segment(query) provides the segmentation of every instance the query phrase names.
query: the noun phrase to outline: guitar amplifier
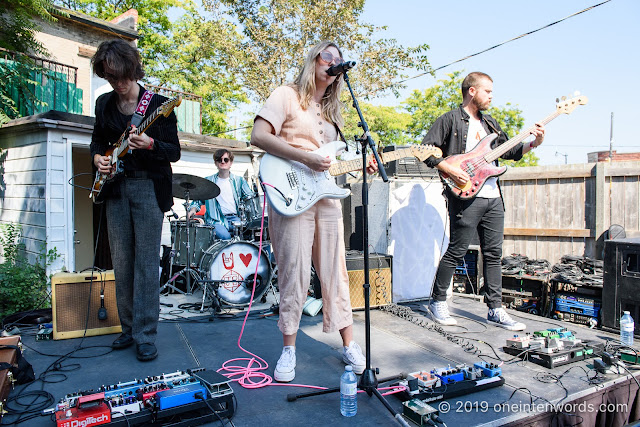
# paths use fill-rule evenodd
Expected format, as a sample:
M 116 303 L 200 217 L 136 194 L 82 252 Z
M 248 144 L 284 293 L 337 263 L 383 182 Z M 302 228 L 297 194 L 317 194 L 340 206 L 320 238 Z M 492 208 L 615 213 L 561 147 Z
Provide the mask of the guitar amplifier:
M 13 382 L 14 380 L 11 372 L 8 370 L 0 370 L 0 421 L 6 410 L 6 400 L 13 387 Z M 11 365 L 15 365 L 17 358 L 16 349 L 0 349 L 0 363 L 7 363 Z M 0 346 L 6 345 L 17 346 L 21 347 L 20 336 L 10 336 L 8 337 L 0 337 Z
M 437 169 L 428 167 L 424 162 L 414 157 L 406 157 L 401 159 L 389 162 L 386 166 L 386 171 L 389 176 L 406 177 L 435 178 L 438 177 Z M 384 153 L 398 149 L 407 148 L 402 146 L 389 145 L 383 148 L 383 153 Z
M 86 332 L 86 336 L 91 336 L 120 333 L 121 327 L 117 309 L 114 274 L 112 269 L 104 272 L 62 273 L 55 273 L 51 279 L 52 295 L 53 335 L 54 340 L 82 337 Z M 98 311 L 101 306 L 101 291 L 104 287 L 104 304 L 107 311 L 107 319 L 101 321 L 98 317 Z
M 375 307 L 392 303 L 392 274 L 391 270 L 392 262 L 392 256 L 383 254 L 370 254 L 369 261 L 370 307 Z M 352 309 L 365 309 L 363 285 L 365 281 L 364 272 L 364 259 L 363 252 L 355 251 L 349 251 L 346 257 L 346 261 L 349 279 L 350 298 Z

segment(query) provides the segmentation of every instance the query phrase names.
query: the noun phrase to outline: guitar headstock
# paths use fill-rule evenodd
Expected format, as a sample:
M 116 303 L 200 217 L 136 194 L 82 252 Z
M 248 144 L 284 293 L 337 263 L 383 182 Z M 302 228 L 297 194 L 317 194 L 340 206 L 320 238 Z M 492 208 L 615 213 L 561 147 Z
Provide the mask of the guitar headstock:
M 585 95 L 581 95 L 567 100 L 567 97 L 563 96 L 561 100 L 556 100 L 557 104 L 556 107 L 558 112 L 562 114 L 570 114 L 578 106 L 587 104 L 588 99 Z
M 178 95 L 177 97 L 170 99 L 166 101 L 159 107 L 158 106 L 159 113 L 165 116 L 166 117 L 168 117 L 171 112 L 172 112 L 174 108 L 180 105 L 182 100 L 182 96 Z
M 430 145 L 412 145 L 410 148 L 412 155 L 422 161 L 426 160 L 428 157 L 433 156 L 437 158 L 442 157 L 442 152 L 440 148 Z

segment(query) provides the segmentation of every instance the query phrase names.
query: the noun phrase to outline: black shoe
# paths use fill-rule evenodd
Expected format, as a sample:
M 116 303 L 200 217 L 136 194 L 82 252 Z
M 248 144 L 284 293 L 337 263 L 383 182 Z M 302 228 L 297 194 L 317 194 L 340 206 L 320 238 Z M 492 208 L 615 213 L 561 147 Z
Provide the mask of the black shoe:
M 147 361 L 152 360 L 156 358 L 158 354 L 155 344 L 150 343 L 137 344 L 137 356 L 138 360 L 143 361 Z
M 113 342 L 111 346 L 114 349 L 124 349 L 131 346 L 134 342 L 133 337 L 129 334 L 121 334 L 119 338 L 118 338 L 114 341 Z

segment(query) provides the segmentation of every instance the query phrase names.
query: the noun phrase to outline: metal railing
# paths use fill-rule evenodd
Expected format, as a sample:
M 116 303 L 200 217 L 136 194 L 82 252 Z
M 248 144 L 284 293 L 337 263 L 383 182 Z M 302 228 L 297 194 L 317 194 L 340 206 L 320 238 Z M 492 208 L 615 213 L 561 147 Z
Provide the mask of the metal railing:
M 11 92 L 21 115 L 30 115 L 49 110 L 55 110 L 82 114 L 82 90 L 77 87 L 77 78 L 78 68 L 51 60 L 21 53 L 15 52 L 0 48 L 0 66 L 20 68 L 20 72 L 27 75 L 19 76 L 24 79 L 29 79 L 37 83 L 29 85 L 29 89 L 32 93 L 37 103 L 29 99 L 15 99 L 16 97 L 20 98 L 17 89 Z M 25 58 L 30 59 L 25 62 Z

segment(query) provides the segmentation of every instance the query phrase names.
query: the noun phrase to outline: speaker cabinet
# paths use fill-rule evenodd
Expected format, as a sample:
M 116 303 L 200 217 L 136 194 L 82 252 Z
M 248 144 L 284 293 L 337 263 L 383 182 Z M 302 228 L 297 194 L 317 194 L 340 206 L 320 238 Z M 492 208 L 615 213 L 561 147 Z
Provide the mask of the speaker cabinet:
M 604 268 L 601 317 L 603 326 L 615 330 L 619 330 L 619 323 L 623 311 L 629 311 L 635 322 L 635 335 L 640 335 L 640 238 L 607 240 L 604 245 Z
M 121 327 L 117 309 L 115 283 L 113 269 L 103 272 L 65 273 L 55 273 L 51 279 L 52 295 L 53 334 L 55 340 L 81 337 L 85 335 L 86 328 L 86 336 L 92 336 L 117 333 L 121 333 Z M 98 311 L 101 306 L 101 289 L 104 288 L 104 304 L 107 311 L 107 319 L 101 321 L 98 317 Z
M 370 307 L 375 307 L 392 303 L 392 274 L 391 270 L 392 262 L 392 258 L 390 255 L 378 254 L 370 254 L 369 261 Z M 365 309 L 363 286 L 365 282 L 364 271 L 364 258 L 362 252 L 351 251 L 347 253 L 346 261 L 349 279 L 350 296 L 351 304 L 353 309 Z

